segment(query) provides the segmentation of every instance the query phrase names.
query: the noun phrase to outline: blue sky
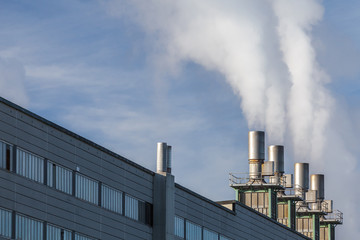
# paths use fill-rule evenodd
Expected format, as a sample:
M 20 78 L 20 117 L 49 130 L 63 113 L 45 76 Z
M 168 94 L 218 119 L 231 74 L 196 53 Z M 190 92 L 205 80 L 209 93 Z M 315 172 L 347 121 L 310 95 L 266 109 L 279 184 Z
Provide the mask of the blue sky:
M 247 172 L 247 141 L 248 123 L 241 106 L 242 100 L 228 83 L 221 71 L 209 68 L 194 60 L 186 59 L 174 65 L 169 64 L 162 58 L 164 49 L 156 38 L 162 35 L 153 34 L 145 23 L 139 23 L 136 8 L 121 0 L 119 6 L 112 1 L 13 1 L 0 0 L 0 95 L 30 110 L 150 169 L 155 171 L 156 142 L 165 141 L 173 146 L 173 170 L 176 181 L 214 200 L 233 199 L 234 193 L 228 186 L 228 172 Z M 350 153 L 357 159 L 360 155 L 354 136 L 360 132 L 360 81 L 360 24 L 360 2 L 353 0 L 339 1 L 321 1 L 325 11 L 321 21 L 315 25 L 312 31 L 312 41 L 318 62 L 331 78 L 331 82 L 324 85 L 345 112 L 337 121 L 347 123 L 337 129 L 344 139 L 351 135 L 342 145 L 349 145 Z M 337 196 L 337 188 L 328 186 L 326 193 L 341 205 L 347 201 Z M 356 232 L 343 226 L 338 228 L 340 236 L 350 236 Z M 288 172 L 292 171 L 294 157 L 289 153 L 285 164 Z M 338 165 L 332 164 L 333 168 L 342 166 L 340 160 Z M 359 169 L 357 160 L 352 166 Z M 316 168 L 326 173 L 326 168 Z M 357 193 L 353 199 L 360 197 Z

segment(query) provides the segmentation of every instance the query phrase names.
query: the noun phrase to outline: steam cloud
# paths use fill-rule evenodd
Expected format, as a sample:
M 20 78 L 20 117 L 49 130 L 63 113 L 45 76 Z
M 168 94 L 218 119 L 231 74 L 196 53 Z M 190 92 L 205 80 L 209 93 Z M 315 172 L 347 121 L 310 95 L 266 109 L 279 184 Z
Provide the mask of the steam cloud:
M 347 202 L 354 203 L 359 193 L 342 188 L 343 182 L 352 182 L 358 173 L 350 171 L 337 172 L 338 160 L 345 157 L 344 164 L 355 166 L 356 162 L 354 157 L 346 147 L 343 138 L 333 129 L 337 129 L 336 113 L 338 109 L 335 100 L 326 86 L 330 79 L 317 62 L 311 34 L 313 26 L 321 20 L 324 10 L 319 0 L 239 0 L 217 1 L 213 0 L 201 1 L 184 0 L 180 1 L 154 0 L 143 1 L 135 0 L 131 1 L 109 1 L 109 9 L 113 15 L 130 17 L 144 28 L 152 36 L 159 55 L 159 60 L 163 69 L 176 69 L 183 62 L 192 61 L 208 69 L 221 72 L 241 100 L 241 107 L 251 129 L 266 129 L 269 142 L 278 144 L 285 143 L 287 150 L 292 152 L 294 160 L 310 162 L 312 170 L 323 171 L 328 175 L 336 174 L 340 181 L 328 179 L 326 189 L 335 192 L 342 189 L 341 193 L 348 196 Z M 344 211 L 347 222 L 356 222 L 351 203 Z M 335 203 L 343 205 L 345 201 L 334 194 Z

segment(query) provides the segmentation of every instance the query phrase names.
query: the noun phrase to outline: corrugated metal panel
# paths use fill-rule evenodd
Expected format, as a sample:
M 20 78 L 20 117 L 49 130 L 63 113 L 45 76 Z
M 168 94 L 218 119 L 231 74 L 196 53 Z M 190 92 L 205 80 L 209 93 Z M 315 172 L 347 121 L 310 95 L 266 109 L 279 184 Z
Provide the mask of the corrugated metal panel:
M 11 211 L 8 211 L 4 209 L 0 208 L 0 236 L 6 237 L 10 238 L 11 236 L 12 229 L 11 226 L 12 220 L 11 222 L 12 216 Z
M 122 198 L 123 194 L 122 192 L 103 184 L 101 187 L 101 195 L 102 193 L 101 200 L 101 206 L 112 211 L 122 214 Z
M 63 229 L 60 228 L 52 225 L 47 224 L 47 240 L 71 240 L 72 238 L 72 236 L 71 231 Z
M 16 215 L 16 233 L 15 235 L 16 239 L 27 240 L 36 240 L 43 239 L 43 223 L 40 221 L 35 220 L 21 215 Z
M 202 239 L 202 230 L 201 226 L 200 226 L 189 221 L 186 221 L 186 239 L 189 240 L 197 240 Z
M 184 238 L 184 219 L 180 217 L 176 216 L 175 217 L 175 228 L 174 233 L 175 231 L 175 236 L 182 238 Z
M 215 232 L 205 228 L 203 230 L 203 240 L 218 240 L 218 234 Z
M 44 159 L 40 157 L 26 151 L 18 148 L 17 150 L 16 169 L 16 173 L 23 176 L 38 182 L 43 183 L 44 179 Z
M 76 187 L 75 196 L 79 198 L 90 202 L 96 204 L 98 204 L 98 182 L 82 175 L 77 173 L 76 176 Z
M 57 189 L 68 194 L 72 194 L 72 171 L 66 168 L 56 165 L 56 189 Z
M 139 201 L 136 199 L 126 194 L 125 195 L 125 216 L 126 216 L 135 220 L 139 220 Z

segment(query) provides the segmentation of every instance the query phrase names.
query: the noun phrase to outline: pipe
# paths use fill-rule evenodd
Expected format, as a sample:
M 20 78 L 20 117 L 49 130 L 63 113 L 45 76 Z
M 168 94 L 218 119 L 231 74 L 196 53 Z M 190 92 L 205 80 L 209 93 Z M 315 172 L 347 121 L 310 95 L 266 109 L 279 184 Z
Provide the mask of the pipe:
M 313 190 L 317 190 L 318 196 L 318 200 L 324 200 L 324 175 L 322 174 L 312 174 L 310 180 L 310 189 Z
M 295 194 L 297 195 L 302 195 L 308 190 L 309 186 L 309 163 L 295 163 L 294 168 L 294 174 Z
M 265 133 L 262 131 L 249 131 L 248 136 L 250 137 L 248 138 L 249 144 L 249 178 L 252 179 L 261 179 L 261 166 L 264 160 L 265 156 L 265 151 L 264 147 L 265 141 Z
M 272 145 L 268 147 L 268 153 L 269 161 L 273 161 L 274 163 L 274 173 L 279 173 L 281 176 L 284 172 L 284 146 L 278 145 Z
M 167 144 L 163 142 L 158 142 L 157 145 L 157 173 L 162 173 L 167 172 Z

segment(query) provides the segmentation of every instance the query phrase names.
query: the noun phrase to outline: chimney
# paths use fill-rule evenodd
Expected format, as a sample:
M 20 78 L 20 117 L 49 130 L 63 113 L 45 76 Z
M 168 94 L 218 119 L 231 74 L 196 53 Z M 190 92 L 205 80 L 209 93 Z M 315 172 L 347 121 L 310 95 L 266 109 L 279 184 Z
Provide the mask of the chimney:
M 321 203 L 324 199 L 324 175 L 322 174 L 312 174 L 310 178 L 310 189 L 317 192 L 316 197 L 315 203 L 313 203 L 311 204 L 311 208 L 314 210 L 321 210 Z
M 262 176 L 261 174 L 262 170 L 262 165 L 264 161 L 265 155 L 264 145 L 265 143 L 265 133 L 262 131 L 249 131 L 248 137 L 249 136 L 248 142 L 249 140 L 249 176 L 250 180 L 260 180 Z
M 274 172 L 273 176 L 270 177 L 270 182 L 276 184 L 280 184 L 281 182 L 281 178 L 284 172 L 284 147 L 280 145 L 271 145 L 269 146 L 268 147 L 268 156 L 269 162 L 272 162 L 274 167 Z
M 274 163 L 274 170 L 275 176 L 277 173 L 280 177 L 284 172 L 284 147 L 280 145 L 270 145 L 268 148 L 268 153 L 269 161 L 275 162 Z
M 308 190 L 309 186 L 309 163 L 295 163 L 294 168 L 294 173 L 295 195 L 296 195 L 304 197 L 304 193 Z
M 166 143 L 162 142 L 158 142 L 157 145 L 157 173 L 166 173 L 167 171 L 167 157 L 168 147 Z

